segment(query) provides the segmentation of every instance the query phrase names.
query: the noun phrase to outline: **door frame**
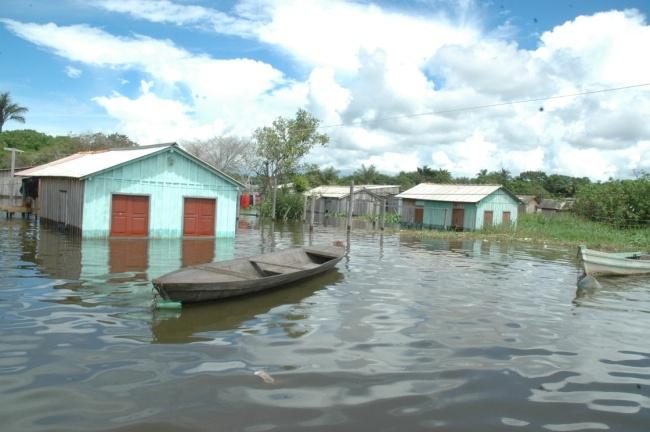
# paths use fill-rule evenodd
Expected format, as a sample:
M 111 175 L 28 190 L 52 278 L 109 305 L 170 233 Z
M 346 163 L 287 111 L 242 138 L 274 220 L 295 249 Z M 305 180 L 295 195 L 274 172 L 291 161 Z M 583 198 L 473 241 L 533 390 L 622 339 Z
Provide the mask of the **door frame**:
M 181 238 L 196 238 L 203 239 L 212 238 L 216 238 L 217 230 L 217 219 L 218 201 L 218 197 L 192 196 L 182 196 L 182 211 L 181 216 L 182 220 L 181 229 Z M 184 234 L 185 230 L 185 211 L 186 199 L 195 199 L 210 200 L 214 201 L 214 217 L 213 236 L 187 236 Z
M 150 237 L 151 207 L 151 194 L 128 193 L 114 192 L 110 192 L 109 214 L 109 218 L 108 237 L 113 238 L 146 238 Z M 142 197 L 146 197 L 148 202 L 147 217 L 147 236 L 112 236 L 112 211 L 113 197 L 114 195 Z

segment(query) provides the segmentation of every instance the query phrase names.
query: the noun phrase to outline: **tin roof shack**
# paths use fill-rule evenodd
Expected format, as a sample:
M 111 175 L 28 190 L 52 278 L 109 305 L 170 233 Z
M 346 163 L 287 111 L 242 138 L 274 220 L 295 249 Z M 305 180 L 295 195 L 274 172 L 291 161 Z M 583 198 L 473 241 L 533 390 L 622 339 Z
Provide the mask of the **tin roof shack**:
M 555 199 L 543 199 L 539 204 L 536 211 L 545 215 L 550 216 L 556 215 L 564 212 L 571 211 L 573 208 L 575 200 L 567 198 L 563 200 Z
M 186 236 L 213 237 L 229 237 L 235 234 L 240 183 L 182 149 L 175 143 L 78 153 L 34 168 L 18 172 L 17 175 L 38 179 L 38 194 L 36 207 L 41 218 L 54 222 L 67 229 L 80 230 L 83 237 L 137 237 L 170 238 Z
M 517 198 L 522 202 L 519 206 L 519 214 L 530 214 L 535 213 L 540 202 L 534 195 L 517 195 Z
M 389 200 L 399 192 L 399 186 L 391 185 L 355 185 L 353 193 L 353 216 L 357 216 L 372 215 L 378 208 L 384 198 Z M 340 214 L 347 213 L 350 191 L 350 186 L 333 186 L 327 185 L 313 188 L 304 193 L 306 197 L 316 196 L 315 209 L 315 213 L 326 214 Z M 311 207 L 308 202 L 308 209 Z
M 404 224 L 422 227 L 440 229 L 473 230 L 481 229 L 485 226 L 506 223 L 516 224 L 520 200 L 500 185 L 475 185 L 433 184 L 422 183 L 396 196 L 401 200 L 401 220 Z

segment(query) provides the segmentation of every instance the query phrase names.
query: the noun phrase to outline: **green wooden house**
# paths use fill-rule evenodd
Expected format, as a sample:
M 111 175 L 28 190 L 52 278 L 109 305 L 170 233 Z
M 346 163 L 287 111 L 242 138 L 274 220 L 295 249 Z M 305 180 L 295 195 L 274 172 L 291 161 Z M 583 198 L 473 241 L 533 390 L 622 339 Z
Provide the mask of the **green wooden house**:
M 34 207 L 39 217 L 65 228 L 80 232 L 84 238 L 126 237 L 174 238 L 183 237 L 231 237 L 235 235 L 239 192 L 242 186 L 239 182 L 185 151 L 175 143 L 78 153 L 50 163 L 19 172 L 19 176 L 38 179 L 38 193 L 34 200 Z
M 477 230 L 489 225 L 508 224 L 517 224 L 519 199 L 500 185 L 474 185 L 434 184 L 422 183 L 396 196 L 400 201 L 400 213 L 402 223 L 436 229 Z

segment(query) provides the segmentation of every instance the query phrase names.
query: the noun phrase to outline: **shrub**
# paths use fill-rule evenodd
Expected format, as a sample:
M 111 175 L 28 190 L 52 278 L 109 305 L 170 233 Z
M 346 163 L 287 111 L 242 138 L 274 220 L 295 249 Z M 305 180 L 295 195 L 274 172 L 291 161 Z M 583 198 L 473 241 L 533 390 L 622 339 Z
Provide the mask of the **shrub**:
M 284 192 L 278 191 L 276 202 L 276 219 L 285 220 L 297 220 L 301 218 L 303 213 L 303 197 L 301 194 Z M 272 201 L 270 198 L 264 200 L 260 207 L 260 212 L 263 217 L 271 217 L 272 211 Z

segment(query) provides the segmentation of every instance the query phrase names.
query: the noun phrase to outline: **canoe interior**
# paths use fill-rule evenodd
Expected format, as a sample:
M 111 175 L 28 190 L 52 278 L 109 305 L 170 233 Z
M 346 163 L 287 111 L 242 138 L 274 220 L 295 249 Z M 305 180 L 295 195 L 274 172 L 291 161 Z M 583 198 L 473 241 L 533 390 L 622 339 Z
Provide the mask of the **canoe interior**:
M 301 247 L 250 257 L 193 266 L 177 270 L 154 280 L 153 285 L 165 300 L 181 301 L 185 303 L 218 299 L 251 293 L 294 282 L 330 269 L 340 260 L 344 252 L 343 248 L 335 247 L 305 248 Z

